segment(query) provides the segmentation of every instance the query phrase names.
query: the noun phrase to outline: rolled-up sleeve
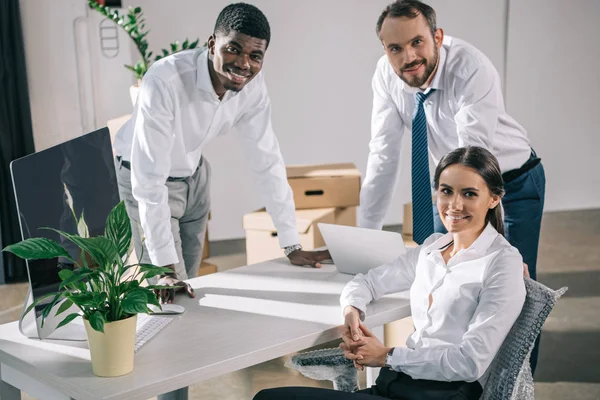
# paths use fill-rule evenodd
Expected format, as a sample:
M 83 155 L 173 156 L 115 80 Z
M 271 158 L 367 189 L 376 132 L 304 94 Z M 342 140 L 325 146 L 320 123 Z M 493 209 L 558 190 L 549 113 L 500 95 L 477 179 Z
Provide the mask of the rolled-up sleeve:
M 366 313 L 366 306 L 372 301 L 376 300 L 385 295 L 408 290 L 414 281 L 416 268 L 422 246 L 409 249 L 407 252 L 391 262 L 370 270 L 367 274 L 357 274 L 343 289 L 340 299 L 340 303 L 342 311 L 348 306 L 352 306 L 358 309 L 362 320 L 364 320 Z
M 134 114 L 134 130 L 131 154 L 131 170 L 132 192 L 139 205 L 140 222 L 144 233 L 145 243 L 152 263 L 161 266 L 178 263 L 178 259 L 170 224 L 171 213 L 168 203 L 168 190 L 166 183 L 172 163 L 169 156 L 174 142 L 172 129 L 174 114 L 173 98 L 166 84 L 156 77 L 147 77 L 142 84 Z
M 287 180 L 286 169 L 277 138 L 273 131 L 271 123 L 271 107 L 265 83 L 262 74 L 256 77 L 258 81 L 256 91 L 252 100 L 236 123 L 235 128 L 241 138 L 263 202 L 276 227 L 280 246 L 284 247 L 300 243 L 296 224 L 295 207 L 292 191 Z

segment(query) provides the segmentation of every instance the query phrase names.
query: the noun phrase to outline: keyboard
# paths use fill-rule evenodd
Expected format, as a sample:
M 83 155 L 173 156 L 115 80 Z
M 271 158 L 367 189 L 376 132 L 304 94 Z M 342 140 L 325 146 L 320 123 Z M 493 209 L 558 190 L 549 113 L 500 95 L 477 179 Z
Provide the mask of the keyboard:
M 137 318 L 136 333 L 136 338 L 134 351 L 137 352 L 140 348 L 154 337 L 158 333 L 168 325 L 174 318 L 170 317 L 144 314 L 138 314 Z

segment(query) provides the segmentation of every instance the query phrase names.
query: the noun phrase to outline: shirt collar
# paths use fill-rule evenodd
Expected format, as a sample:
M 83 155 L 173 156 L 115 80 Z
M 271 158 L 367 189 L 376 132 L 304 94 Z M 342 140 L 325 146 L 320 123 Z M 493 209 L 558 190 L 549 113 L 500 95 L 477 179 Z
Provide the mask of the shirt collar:
M 210 92 L 216 95 L 210 76 L 208 65 L 208 49 L 206 49 L 198 56 L 197 65 L 197 78 L 196 85 L 198 89 L 205 91 Z
M 213 95 L 217 100 L 218 97 L 214 88 L 210 75 L 208 64 L 209 61 L 208 56 L 208 49 L 206 49 L 198 56 L 197 65 L 197 78 L 196 85 L 198 89 L 205 91 Z M 237 95 L 240 92 L 234 92 L 227 90 L 224 96 L 221 101 L 223 102 Z
M 498 231 L 488 222 L 488 223 L 480 235 L 464 252 L 480 256 L 484 256 L 489 248 L 499 235 Z M 442 249 L 446 247 L 453 239 L 452 233 L 447 233 L 425 248 L 425 254 L 432 256 L 436 253 L 440 253 Z

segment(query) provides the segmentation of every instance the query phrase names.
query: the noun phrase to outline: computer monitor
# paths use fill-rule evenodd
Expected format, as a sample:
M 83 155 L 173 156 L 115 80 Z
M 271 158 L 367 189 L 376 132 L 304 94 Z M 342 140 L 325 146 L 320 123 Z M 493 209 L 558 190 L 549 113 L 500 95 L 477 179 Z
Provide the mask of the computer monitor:
M 110 137 L 108 128 L 103 128 L 58 145 L 13 161 L 10 166 L 20 223 L 22 238 L 44 237 L 57 241 L 69 252 L 72 258 L 76 260 L 79 256 L 77 247 L 53 231 L 39 228 L 46 227 L 59 229 L 69 233 L 78 233 L 73 210 L 78 219 L 83 214 L 88 227 L 90 237 L 104 234 L 106 218 L 119 201 L 119 196 Z M 71 312 L 77 312 L 76 308 L 56 317 L 53 310 L 46 319 L 42 328 L 41 313 L 51 298 L 41 302 L 25 319 L 22 312 L 20 323 L 21 332 L 29 337 L 77 340 L 85 340 L 85 333 L 81 319 L 72 322 L 63 327 L 55 329 L 59 322 Z M 63 268 L 74 268 L 68 260 L 55 258 L 48 260 L 36 260 L 26 261 L 30 286 L 23 311 L 34 301 L 47 293 L 56 291 L 61 281 L 57 273 Z

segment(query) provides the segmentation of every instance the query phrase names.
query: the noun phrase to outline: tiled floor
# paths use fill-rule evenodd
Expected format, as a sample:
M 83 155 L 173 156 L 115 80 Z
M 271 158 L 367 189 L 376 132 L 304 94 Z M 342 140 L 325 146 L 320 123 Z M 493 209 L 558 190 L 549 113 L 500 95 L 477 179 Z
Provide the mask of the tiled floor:
M 541 282 L 553 288 L 569 285 L 569 291 L 559 302 L 544 326 L 539 363 L 536 375 L 536 398 L 542 400 L 561 400 L 565 399 L 600 400 L 600 296 L 600 209 L 569 212 L 548 213 L 544 216 L 538 266 L 538 277 Z M 305 378 L 298 373 L 284 367 L 284 362 L 290 356 L 281 358 L 194 385 L 190 390 L 190 400 L 242 400 L 251 399 L 254 393 L 263 388 L 276 386 L 305 385 L 331 387 L 330 382 L 320 382 Z M 18 319 L 22 302 L 27 288 L 26 284 L 0 286 L 0 324 Z M 212 257 L 209 261 L 219 266 L 220 271 L 246 264 L 244 253 L 224 256 Z M 32 399 L 25 394 L 22 399 Z M 364 375 L 360 377 L 364 387 Z M 325 346 L 336 346 L 335 342 Z

